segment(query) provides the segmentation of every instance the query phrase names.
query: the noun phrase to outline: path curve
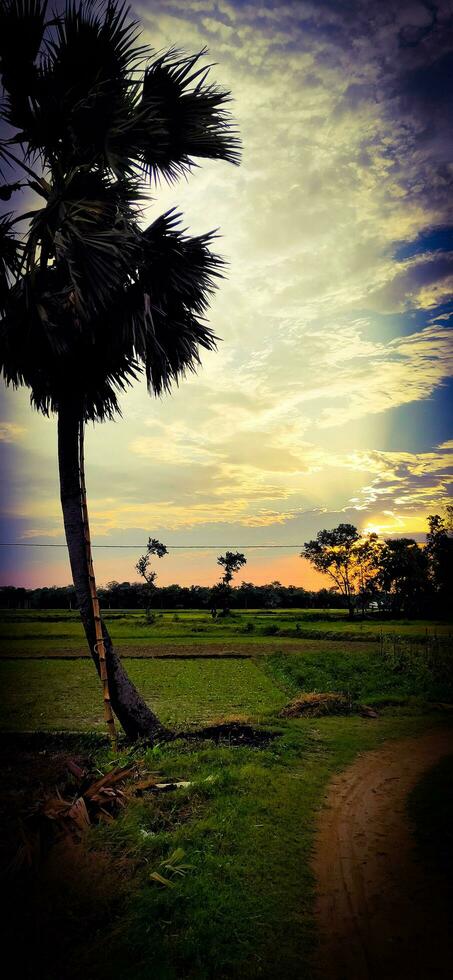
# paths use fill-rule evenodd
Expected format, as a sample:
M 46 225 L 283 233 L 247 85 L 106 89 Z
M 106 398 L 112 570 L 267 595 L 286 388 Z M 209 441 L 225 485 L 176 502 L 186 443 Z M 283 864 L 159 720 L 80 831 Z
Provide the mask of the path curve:
M 450 980 L 452 975 L 453 941 L 448 920 L 448 905 L 444 882 L 417 864 L 414 841 L 406 811 L 407 796 L 419 779 L 445 755 L 453 753 L 453 731 L 442 730 L 417 737 L 387 743 L 378 749 L 363 754 L 330 784 L 325 808 L 321 813 L 316 841 L 313 868 L 318 883 L 316 909 L 320 938 L 316 967 L 320 980 L 430 980 Z

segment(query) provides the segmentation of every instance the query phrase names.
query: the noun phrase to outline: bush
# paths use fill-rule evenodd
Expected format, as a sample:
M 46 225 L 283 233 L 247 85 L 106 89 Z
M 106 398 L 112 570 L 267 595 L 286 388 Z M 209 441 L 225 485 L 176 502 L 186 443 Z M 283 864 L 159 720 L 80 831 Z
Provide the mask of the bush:
M 250 621 L 240 628 L 239 632 L 244 634 L 248 634 L 254 632 L 255 628 L 255 624 L 251 621 Z
M 411 677 L 423 691 L 437 691 L 439 697 L 453 694 L 453 660 L 450 638 L 428 637 L 422 642 L 396 636 L 383 638 L 381 642 L 381 649 L 385 663 L 393 673 Z
M 271 636 L 278 635 L 280 631 L 278 626 L 275 624 L 270 624 L 266 626 L 265 626 L 263 630 L 263 635 L 267 636 Z

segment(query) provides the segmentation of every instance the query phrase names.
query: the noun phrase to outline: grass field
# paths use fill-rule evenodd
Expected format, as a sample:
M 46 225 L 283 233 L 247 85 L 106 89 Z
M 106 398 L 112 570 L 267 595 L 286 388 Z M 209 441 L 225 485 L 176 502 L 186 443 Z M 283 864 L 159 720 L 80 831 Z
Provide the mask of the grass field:
M 450 624 L 398 623 L 399 635 L 413 641 L 416 636 L 423 637 L 416 657 L 412 652 L 407 662 L 399 656 L 383 658 L 380 645 L 366 640 L 376 623 L 356 621 L 353 641 L 349 623 L 346 637 L 339 632 L 347 621 L 331 611 L 321 620 L 322 611 L 253 612 L 241 613 L 216 622 L 204 613 L 163 613 L 149 626 L 140 613 L 106 612 L 113 638 L 126 658 L 129 674 L 167 725 L 194 725 L 228 715 L 259 717 L 271 714 L 284 704 L 285 698 L 300 691 L 343 691 L 356 698 L 373 702 L 411 699 L 449 700 L 453 679 L 442 660 L 441 676 L 426 659 L 424 641 L 436 632 L 445 637 Z M 99 730 L 103 722 L 97 677 L 88 656 L 78 613 L 57 611 L 33 612 L 7 612 L 2 618 L 0 677 L 2 708 L 0 726 L 3 731 Z M 338 627 L 337 639 L 325 639 L 320 627 Z M 318 636 L 309 634 L 315 623 Z M 385 623 L 388 638 L 392 623 Z M 14 650 L 20 646 L 20 656 L 14 656 Z M 233 659 L 232 654 L 250 659 Z M 271 625 L 279 632 L 270 634 Z M 164 659 L 153 659 L 157 652 Z M 182 659 L 170 659 L 178 653 Z
M 214 621 L 209 613 L 193 611 L 156 611 L 153 624 L 147 624 L 143 613 L 132 611 L 107 611 L 103 613 L 115 644 L 126 656 L 164 655 L 169 652 L 183 654 L 235 652 L 250 656 L 283 648 L 296 649 L 299 642 L 323 641 L 329 645 L 333 642 L 366 644 L 379 641 L 380 636 L 397 635 L 423 641 L 428 636 L 453 634 L 453 624 L 428 621 L 389 621 L 358 619 L 352 624 L 342 610 L 293 610 L 233 612 L 230 616 Z M 58 611 L 2 611 L 0 618 L 0 657 L 35 656 L 87 656 L 86 645 L 78 612 Z
M 248 660 L 196 660 L 178 661 L 170 660 L 126 661 L 128 674 L 166 725 L 181 726 L 206 722 L 225 715 L 256 716 L 278 710 L 285 702 L 285 696 L 270 677 Z M 2 707 L 0 725 L 2 730 L 31 731 L 71 730 L 75 731 L 100 730 L 103 726 L 98 677 L 90 661 L 39 660 L 35 661 L 10 661 L 0 664 L 0 675 Z
M 309 862 L 317 811 L 329 776 L 349 763 L 359 751 L 379 745 L 384 740 L 422 731 L 431 723 L 421 717 L 382 718 L 380 726 L 372 726 L 360 719 L 316 719 L 316 724 L 300 721 L 288 726 L 283 737 L 266 750 L 202 748 L 188 754 L 185 749 L 165 749 L 158 762 L 167 772 L 184 773 L 197 784 L 192 791 L 193 817 L 168 830 L 155 826 L 147 805 L 128 812 L 118 826 L 101 829 L 92 838 L 97 847 L 114 844 L 120 853 L 136 843 L 140 827 L 152 833 L 138 845 L 152 868 L 175 846 L 182 846 L 190 869 L 175 890 L 157 890 L 143 876 L 141 889 L 124 909 L 123 938 L 118 940 L 113 977 L 142 980 L 147 976 L 145 964 L 152 959 L 158 978 L 182 977 L 289 978 L 300 980 L 311 977 L 311 955 L 316 938 L 312 919 L 313 885 Z M 192 794 L 182 793 L 177 805 L 181 813 Z M 208 777 L 215 780 L 206 794 L 203 781 Z M 124 934 L 129 938 L 125 957 Z
M 277 737 L 259 748 L 184 739 L 151 748 L 122 746 L 114 757 L 102 737 L 102 709 L 99 684 L 92 662 L 79 656 L 69 660 L 57 652 L 84 646 L 76 614 L 13 612 L 3 617 L 3 651 L 10 651 L 0 664 L 1 737 L 5 766 L 0 790 L 9 805 L 8 780 L 21 779 L 18 807 L 30 807 L 45 787 L 52 790 L 53 773 L 61 755 L 88 757 L 98 771 L 138 758 L 152 771 L 191 784 L 161 797 L 149 795 L 131 802 L 114 821 L 93 827 L 75 854 L 63 852 L 24 888 L 11 884 L 8 932 L 13 936 L 28 935 L 27 944 L 14 940 L 15 956 L 23 956 L 26 969 L 39 965 L 47 980 L 74 980 L 82 975 L 100 980 L 161 980 L 274 980 L 276 976 L 312 980 L 311 956 L 316 940 L 313 917 L 313 881 L 309 865 L 314 829 L 328 779 L 361 752 L 384 741 L 453 724 L 447 702 L 453 702 L 453 679 L 447 642 L 439 652 L 424 642 L 389 645 L 388 650 L 362 638 L 372 623 L 352 627 L 341 619 L 278 613 L 246 613 L 214 625 L 205 614 L 166 613 L 148 628 L 139 614 L 112 613 L 108 622 L 130 675 L 164 723 L 181 731 L 221 719 L 239 718 L 273 731 Z M 299 691 L 348 691 L 353 698 L 382 705 L 377 720 L 355 716 L 289 720 L 278 717 L 281 707 Z M 149 875 L 177 848 L 183 848 L 186 870 L 167 887 L 159 886 Z M 414 804 L 421 835 L 432 817 L 423 811 L 431 786 Z M 398 634 L 425 639 L 426 623 L 398 624 Z M 222 649 L 247 642 L 246 659 L 221 656 Z M 436 797 L 443 799 L 447 773 L 443 769 L 435 784 Z M 184 656 L 155 658 L 152 653 L 177 648 Z M 140 660 L 126 657 L 131 645 L 146 652 Z M 20 643 L 25 656 L 10 658 L 13 643 Z M 429 631 L 448 634 L 450 626 L 429 624 Z M 263 634 L 267 623 L 277 624 L 279 634 Z M 39 929 L 36 925 L 35 893 L 39 894 Z
M 223 717 L 264 718 L 274 715 L 290 697 L 301 691 L 340 691 L 348 694 L 354 699 L 382 705 L 453 700 L 453 668 L 444 654 L 434 668 L 428 666 L 419 651 L 407 660 L 383 658 L 377 649 L 357 649 L 356 645 L 334 644 L 334 649 L 324 650 L 322 641 L 318 641 L 319 648 L 289 655 L 281 651 L 252 659 L 216 658 L 124 659 L 128 674 L 165 724 L 179 728 L 218 720 Z M 100 731 L 103 725 L 99 682 L 92 661 L 85 659 L 18 659 L 0 661 L 0 731 Z
M 342 691 L 357 699 L 375 702 L 403 701 L 415 698 L 429 701 L 453 699 L 453 670 L 448 671 L 449 655 L 444 652 L 429 660 L 421 625 L 414 624 L 419 634 L 406 630 L 407 647 L 385 655 L 380 645 L 364 641 L 362 623 L 356 623 L 356 639 L 324 640 L 302 635 L 285 647 L 285 636 L 256 636 L 248 649 L 238 646 L 236 659 L 228 646 L 216 645 L 214 657 L 208 639 L 202 644 L 193 624 L 205 624 L 213 631 L 218 625 L 225 637 L 249 624 L 269 620 L 268 614 L 248 613 L 214 625 L 204 614 L 175 614 L 164 614 L 158 624 L 145 625 L 141 616 L 133 613 L 111 616 L 112 633 L 121 650 L 131 677 L 166 725 L 194 725 L 229 715 L 259 717 L 275 713 L 289 696 L 300 691 Z M 0 663 L 1 698 L 2 706 L 0 729 L 4 731 L 62 730 L 83 731 L 102 728 L 102 711 L 97 676 L 88 655 L 76 613 L 9 613 L 3 620 L 3 659 Z M 276 618 L 287 633 L 298 617 L 292 610 Z M 130 646 L 122 645 L 137 630 L 135 656 L 129 657 Z M 173 628 L 185 633 L 185 643 L 175 647 Z M 21 643 L 22 656 L 13 657 L 10 643 Z M 159 642 L 160 659 L 154 657 L 159 629 L 163 632 Z M 414 634 L 423 636 L 420 646 L 415 648 Z M 82 656 L 69 659 L 72 650 L 79 650 Z M 317 614 L 306 622 L 321 624 Z M 55 644 L 49 657 L 48 644 Z M 403 637 L 405 624 L 399 624 Z

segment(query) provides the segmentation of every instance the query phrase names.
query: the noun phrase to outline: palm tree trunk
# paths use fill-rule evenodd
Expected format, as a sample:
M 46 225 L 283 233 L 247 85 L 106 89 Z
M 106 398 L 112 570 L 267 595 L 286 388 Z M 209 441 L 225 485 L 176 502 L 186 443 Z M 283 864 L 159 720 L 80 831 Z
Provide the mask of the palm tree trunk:
M 79 465 L 81 496 L 82 516 L 84 528 L 85 546 L 93 616 L 95 625 L 96 642 L 95 647 L 99 660 L 99 672 L 102 686 L 104 707 L 104 717 L 111 742 L 115 751 L 117 747 L 117 741 L 114 717 L 112 709 L 107 669 L 105 645 L 104 639 L 92 557 L 91 538 L 90 531 L 86 492 L 84 456 L 84 424 L 82 420 L 79 430 Z
M 95 615 L 93 610 L 92 589 L 96 591 L 94 575 L 90 582 L 90 563 L 91 547 L 88 551 L 87 545 L 82 500 L 80 465 L 81 456 L 80 435 L 81 407 L 71 401 L 60 405 L 58 419 L 58 449 L 60 480 L 60 491 L 66 537 L 73 579 L 82 620 L 91 655 L 100 676 L 101 671 Z M 104 622 L 99 620 L 104 645 L 107 682 L 111 705 L 127 736 L 133 740 L 142 737 L 152 740 L 165 734 L 166 730 L 148 706 L 128 677 L 114 648 Z

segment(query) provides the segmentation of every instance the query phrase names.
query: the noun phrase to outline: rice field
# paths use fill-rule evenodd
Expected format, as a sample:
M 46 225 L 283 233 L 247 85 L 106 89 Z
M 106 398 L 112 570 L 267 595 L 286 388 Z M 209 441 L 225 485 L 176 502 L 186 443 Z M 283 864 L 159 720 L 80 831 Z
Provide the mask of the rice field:
M 214 620 L 207 611 L 155 611 L 153 622 L 147 623 L 143 612 L 106 609 L 103 614 L 114 642 L 125 657 L 179 655 L 191 656 L 235 653 L 254 656 L 279 649 L 297 650 L 301 642 L 324 641 L 328 647 L 335 642 L 361 644 L 378 643 L 381 635 L 395 634 L 422 641 L 427 635 L 446 635 L 453 633 L 453 623 L 422 621 L 356 619 L 352 624 L 342 610 L 262 610 L 234 611 L 230 616 Z M 32 657 L 89 656 L 78 611 L 50 610 L 2 610 L 0 617 L 0 657 Z

